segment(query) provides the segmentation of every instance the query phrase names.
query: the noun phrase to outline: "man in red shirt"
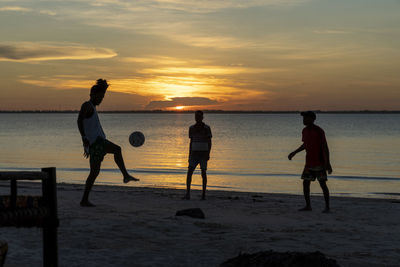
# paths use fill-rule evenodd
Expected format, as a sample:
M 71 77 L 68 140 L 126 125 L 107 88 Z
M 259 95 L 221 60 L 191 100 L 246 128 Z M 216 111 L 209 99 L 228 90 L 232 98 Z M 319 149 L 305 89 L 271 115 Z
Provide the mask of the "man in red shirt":
M 302 130 L 302 138 L 303 144 L 296 150 L 289 154 L 288 158 L 290 160 L 300 151 L 306 150 L 306 164 L 302 175 L 303 183 L 303 188 L 306 205 L 304 208 L 300 209 L 300 211 L 312 211 L 310 200 L 310 187 L 311 181 L 318 179 L 320 185 L 323 191 L 326 206 L 323 212 L 326 213 L 330 211 L 329 198 L 329 190 L 326 183 L 327 179 L 327 171 L 330 175 L 332 172 L 329 156 L 329 151 L 324 131 L 318 126 L 313 123 L 316 119 L 316 113 L 309 111 L 300 113 L 303 117 L 303 123 L 306 127 Z

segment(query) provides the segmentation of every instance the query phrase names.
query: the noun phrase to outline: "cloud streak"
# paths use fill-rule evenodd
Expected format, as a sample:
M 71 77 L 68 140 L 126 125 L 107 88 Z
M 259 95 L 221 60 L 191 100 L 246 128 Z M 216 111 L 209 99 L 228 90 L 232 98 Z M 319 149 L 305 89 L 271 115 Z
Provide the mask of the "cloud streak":
M 89 4 L 96 7 L 118 7 L 131 10 L 151 10 L 160 9 L 174 11 L 181 11 L 195 13 L 206 13 L 213 12 L 224 9 L 239 9 L 263 6 L 295 6 L 311 1 L 309 0 L 238 0 L 204 0 L 200 1 L 196 0 L 158 0 L 134 2 L 115 0 L 96 0 L 94 1 L 83 1 L 91 3 Z
M 152 74 L 157 74 L 172 75 L 170 74 L 179 75 L 230 75 L 248 73 L 259 73 L 278 72 L 285 71 L 284 69 L 276 68 L 270 68 L 272 69 L 264 68 L 237 67 L 206 66 L 200 67 L 170 67 L 164 68 L 144 69 L 140 71 L 141 73 Z
M 334 35 L 341 34 L 349 34 L 353 32 L 349 31 L 341 30 L 330 29 L 327 29 L 323 30 L 318 30 L 312 31 L 316 34 L 336 34 Z
M 9 11 L 18 12 L 26 12 L 31 11 L 30 9 L 18 6 L 7 6 L 3 7 L 0 7 L 0 12 L 5 12 Z
M 290 6 L 302 4 L 304 2 L 308 2 L 308 0 L 257 0 L 237 1 L 233 0 L 229 1 L 223 0 L 206 0 L 202 1 L 194 0 L 157 0 L 153 2 L 152 6 L 159 8 L 175 10 L 197 13 L 203 13 L 214 12 L 218 10 L 225 9 L 240 9 L 252 7 L 269 6 Z
M 20 42 L 22 43 L 6 44 L 0 44 L 0 61 L 10 61 L 23 62 L 38 61 L 61 60 L 78 60 L 101 59 L 114 57 L 118 54 L 111 49 L 105 48 L 91 47 L 75 44 L 62 43 L 60 44 L 35 43 L 31 42 Z

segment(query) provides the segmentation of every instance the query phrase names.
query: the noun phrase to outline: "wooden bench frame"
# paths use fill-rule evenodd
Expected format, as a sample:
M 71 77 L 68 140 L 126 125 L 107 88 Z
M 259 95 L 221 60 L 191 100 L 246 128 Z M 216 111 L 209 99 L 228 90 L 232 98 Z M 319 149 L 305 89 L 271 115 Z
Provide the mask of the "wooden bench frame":
M 41 169 L 41 172 L 29 172 L 25 171 L 21 172 L 0 172 L 0 181 L 6 180 L 10 180 L 10 192 L 11 210 L 16 207 L 17 193 L 17 181 L 24 180 L 42 180 L 42 194 L 43 202 L 45 203 L 48 210 L 48 215 L 42 227 L 43 229 L 43 267 L 58 267 L 58 251 L 57 230 L 59 223 L 57 209 L 57 199 L 56 176 L 56 168 L 52 167 L 53 168 L 45 168 Z

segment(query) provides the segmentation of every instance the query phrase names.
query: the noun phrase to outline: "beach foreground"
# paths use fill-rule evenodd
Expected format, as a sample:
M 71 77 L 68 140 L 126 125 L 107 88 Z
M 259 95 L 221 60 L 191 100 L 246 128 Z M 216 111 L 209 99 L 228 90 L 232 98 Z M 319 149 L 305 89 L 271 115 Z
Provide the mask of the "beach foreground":
M 192 191 L 192 201 L 181 200 L 184 190 L 157 188 L 141 188 L 106 186 L 95 185 L 90 199 L 98 206 L 91 208 L 80 208 L 79 203 L 84 185 L 58 184 L 58 204 L 60 223 L 58 239 L 59 249 L 59 266 L 216 266 L 228 259 L 236 256 L 240 253 L 250 253 L 262 250 L 313 252 L 317 250 L 336 260 L 340 266 L 398 266 L 400 261 L 400 204 L 387 199 L 369 199 L 338 197 L 333 197 L 331 201 L 332 210 L 331 214 L 321 214 L 325 201 L 319 196 L 312 196 L 313 212 L 298 212 L 297 209 L 303 206 L 303 197 L 295 195 L 271 194 L 216 191 L 209 191 L 207 201 L 200 201 L 200 191 Z M 41 230 L 34 228 L 30 229 L 0 228 L 0 239 L 5 240 L 9 243 L 9 252 L 5 266 L 42 266 L 42 241 Z M 196 219 L 184 216 L 179 217 L 175 216 L 176 211 L 188 208 L 201 208 L 205 214 L 205 219 Z M 40 195 L 40 184 L 24 183 L 19 186 L 19 195 L 29 191 Z M 9 194 L 8 184 L 1 183 L 0 194 Z

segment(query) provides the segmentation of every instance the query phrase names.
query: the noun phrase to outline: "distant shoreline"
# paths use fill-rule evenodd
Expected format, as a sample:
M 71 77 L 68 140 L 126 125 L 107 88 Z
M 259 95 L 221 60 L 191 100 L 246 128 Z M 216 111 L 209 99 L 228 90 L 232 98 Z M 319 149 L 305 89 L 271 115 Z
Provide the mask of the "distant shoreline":
M 167 110 L 138 110 L 116 111 L 111 110 L 107 111 L 99 111 L 99 113 L 105 113 L 128 114 L 132 114 L 136 113 L 143 114 L 182 114 L 193 113 L 195 110 L 185 110 L 181 111 Z M 223 114 L 296 114 L 301 112 L 299 111 L 251 111 L 229 110 L 202 110 L 206 113 Z M 364 110 L 348 111 L 344 110 L 332 111 L 327 111 L 313 110 L 317 113 L 324 114 L 400 114 L 400 110 L 396 111 L 396 110 L 391 111 L 387 110 Z M 14 111 L 10 110 L 0 110 L 0 113 L 42 113 L 46 114 L 49 113 L 78 113 L 78 110 L 18 110 Z

